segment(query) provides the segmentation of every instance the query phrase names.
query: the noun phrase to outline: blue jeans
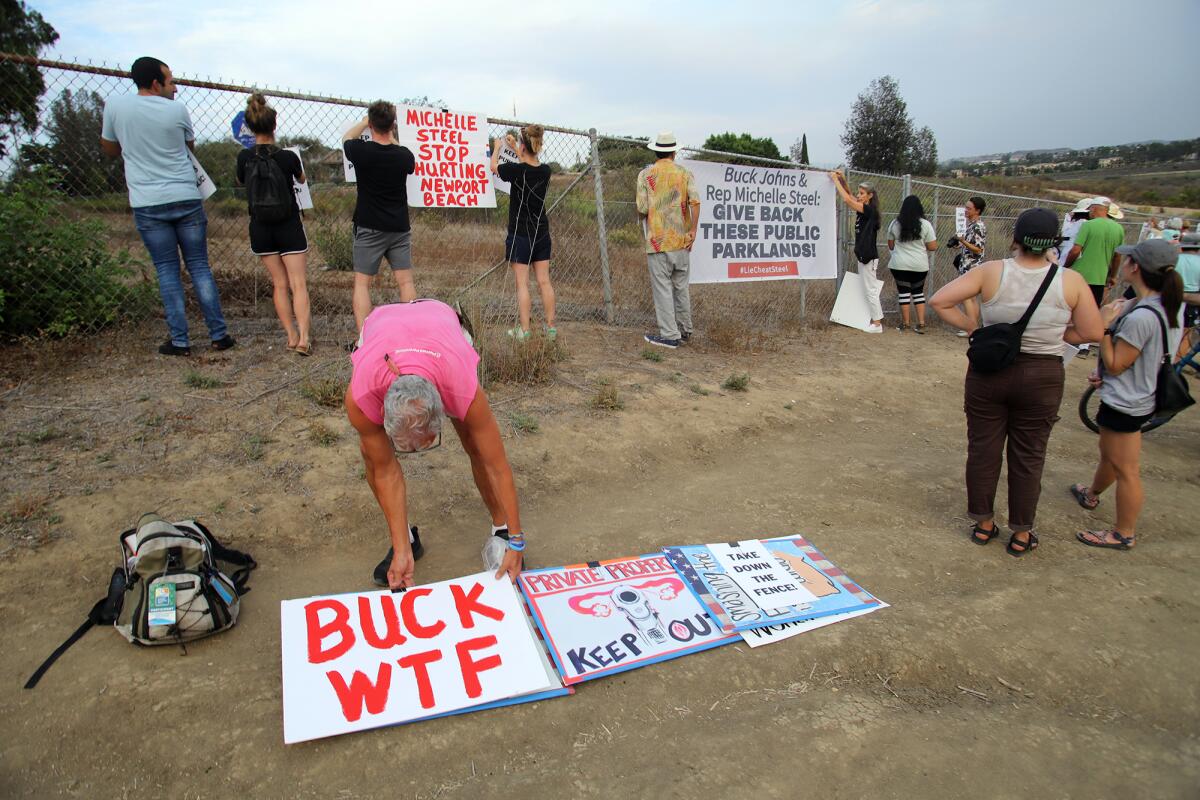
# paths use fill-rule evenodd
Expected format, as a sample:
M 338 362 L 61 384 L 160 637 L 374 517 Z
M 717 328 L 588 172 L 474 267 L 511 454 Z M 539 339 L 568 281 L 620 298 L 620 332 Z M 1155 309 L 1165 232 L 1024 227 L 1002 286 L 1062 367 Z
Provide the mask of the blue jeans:
M 158 282 L 172 344 L 181 347 L 189 347 L 188 326 L 184 305 L 184 293 L 179 255 L 181 251 L 212 341 L 217 341 L 227 336 L 227 327 L 222 312 L 218 291 L 209 265 L 206 238 L 207 218 L 200 199 L 137 208 L 133 209 L 136 227 L 156 268 Z

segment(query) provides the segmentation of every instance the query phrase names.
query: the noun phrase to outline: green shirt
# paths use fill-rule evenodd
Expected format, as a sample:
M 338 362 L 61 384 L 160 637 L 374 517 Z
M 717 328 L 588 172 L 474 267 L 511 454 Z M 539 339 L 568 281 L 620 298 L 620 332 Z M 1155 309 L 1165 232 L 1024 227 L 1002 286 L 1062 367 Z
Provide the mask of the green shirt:
M 1075 238 L 1074 245 L 1081 247 L 1082 253 L 1071 266 L 1083 276 L 1089 285 L 1106 285 L 1109 268 L 1116 248 L 1124 243 L 1124 229 L 1118 222 L 1106 217 L 1097 217 L 1086 221 L 1081 227 Z

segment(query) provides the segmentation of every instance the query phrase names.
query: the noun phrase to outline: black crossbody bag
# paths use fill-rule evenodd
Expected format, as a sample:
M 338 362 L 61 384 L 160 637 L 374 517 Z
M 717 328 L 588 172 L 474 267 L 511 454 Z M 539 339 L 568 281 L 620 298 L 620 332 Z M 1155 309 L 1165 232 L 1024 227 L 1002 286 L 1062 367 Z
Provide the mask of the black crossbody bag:
M 1011 365 L 1019 354 L 1022 336 L 1034 312 L 1048 290 L 1058 268 L 1058 264 L 1051 264 L 1047 274 L 1032 301 L 1020 319 L 1014 323 L 997 323 L 978 328 L 970 335 L 967 356 L 973 369 L 982 373 L 995 373 Z

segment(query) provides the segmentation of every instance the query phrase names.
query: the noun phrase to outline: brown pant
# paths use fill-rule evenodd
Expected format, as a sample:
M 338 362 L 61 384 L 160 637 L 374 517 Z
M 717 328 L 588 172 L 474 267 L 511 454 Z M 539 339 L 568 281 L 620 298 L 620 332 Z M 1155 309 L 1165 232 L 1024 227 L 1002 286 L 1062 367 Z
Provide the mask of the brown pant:
M 1009 526 L 1013 532 L 1032 530 L 1040 492 L 1047 442 L 1058 415 L 1063 393 L 1065 372 L 1062 357 L 1021 353 L 1013 364 L 997 373 L 985 374 L 969 369 L 965 381 L 964 407 L 967 419 L 968 443 L 966 478 L 969 517 L 977 521 L 992 519 L 1004 448 L 1007 443 Z

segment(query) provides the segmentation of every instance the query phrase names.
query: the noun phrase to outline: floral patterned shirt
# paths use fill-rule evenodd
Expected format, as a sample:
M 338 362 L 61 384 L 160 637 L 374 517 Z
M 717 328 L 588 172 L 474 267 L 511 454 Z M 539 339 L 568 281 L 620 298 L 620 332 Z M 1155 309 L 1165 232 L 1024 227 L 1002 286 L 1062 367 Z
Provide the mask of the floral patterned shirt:
M 640 172 L 637 179 L 636 200 L 638 213 L 646 216 L 646 253 L 653 253 L 683 250 L 688 246 L 687 237 L 691 230 L 691 202 L 700 202 L 692 173 L 670 159 L 660 159 Z
M 964 272 L 980 264 L 985 258 L 984 250 L 986 243 L 986 224 L 979 218 L 973 222 L 968 222 L 966 233 L 959 239 L 975 247 L 980 248 L 981 252 L 978 255 L 963 247 L 962 271 Z

